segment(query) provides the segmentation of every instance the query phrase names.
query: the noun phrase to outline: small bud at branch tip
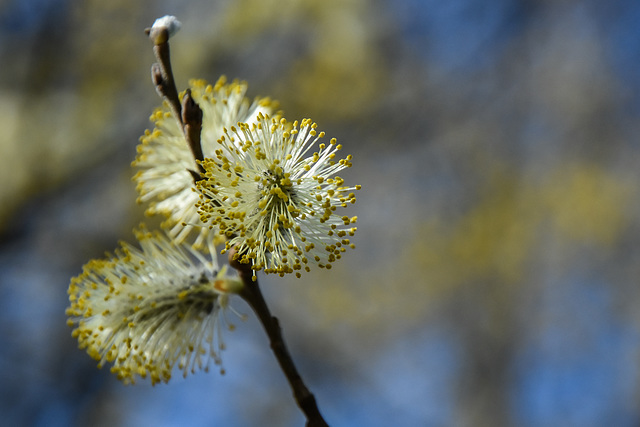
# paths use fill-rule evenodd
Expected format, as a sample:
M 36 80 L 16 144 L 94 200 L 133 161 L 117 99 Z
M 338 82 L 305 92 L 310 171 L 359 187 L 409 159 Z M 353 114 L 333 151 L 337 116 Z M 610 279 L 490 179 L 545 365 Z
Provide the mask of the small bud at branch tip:
M 155 45 L 159 45 L 167 42 L 169 38 L 176 34 L 181 27 L 181 23 L 177 20 L 175 16 L 166 15 L 166 16 L 157 19 L 154 23 L 151 28 L 145 29 L 145 33 L 151 38 Z

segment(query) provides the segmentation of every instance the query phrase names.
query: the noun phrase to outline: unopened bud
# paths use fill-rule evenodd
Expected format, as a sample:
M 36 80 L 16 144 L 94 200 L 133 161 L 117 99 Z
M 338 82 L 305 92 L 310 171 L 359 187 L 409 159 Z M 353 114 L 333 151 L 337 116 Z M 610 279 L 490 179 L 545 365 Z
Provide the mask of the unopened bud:
M 157 19 L 152 26 L 152 27 L 146 30 L 147 35 L 153 40 L 154 44 L 158 45 L 167 42 L 169 38 L 178 32 L 181 27 L 181 24 L 175 16 L 167 15 Z

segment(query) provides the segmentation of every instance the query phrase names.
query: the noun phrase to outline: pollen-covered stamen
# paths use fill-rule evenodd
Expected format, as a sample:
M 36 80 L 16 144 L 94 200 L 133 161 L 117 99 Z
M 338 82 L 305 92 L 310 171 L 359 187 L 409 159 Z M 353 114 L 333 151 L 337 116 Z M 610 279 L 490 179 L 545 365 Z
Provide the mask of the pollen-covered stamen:
M 281 118 L 271 118 L 261 114 L 255 124 L 239 123 L 227 129 L 219 140 L 215 156 L 204 161 L 205 179 L 198 182 L 197 187 L 201 195 L 197 205 L 201 220 L 209 223 L 228 239 L 225 250 L 237 245 L 237 260 L 242 263 L 250 263 L 253 269 L 281 275 L 308 269 L 308 264 L 314 262 L 323 267 L 330 267 L 351 244 L 346 245 L 342 240 L 345 235 L 355 233 L 355 227 L 343 228 L 356 220 L 339 215 L 336 211 L 356 201 L 353 191 L 360 187 L 348 187 L 337 172 L 351 166 L 351 155 L 341 159 L 335 158 L 342 147 L 332 138 L 329 144 L 319 143 L 315 152 L 314 147 L 324 133 L 316 131 L 316 124 L 307 119 L 292 124 Z
M 152 382 L 168 381 L 176 364 L 184 375 L 197 369 L 208 369 L 211 362 L 221 365 L 220 353 L 224 347 L 220 328 L 226 323 L 224 312 L 228 305 L 229 295 L 240 291 L 243 283 L 237 278 L 227 276 L 225 268 L 218 270 L 214 253 L 206 255 L 193 250 L 190 245 L 175 245 L 160 233 L 150 233 L 143 229 L 137 233 L 140 249 L 125 244 L 109 259 L 91 261 L 85 265 L 82 274 L 72 279 L 69 289 L 68 325 L 74 327 L 73 336 L 78 339 L 80 348 L 84 348 L 102 366 L 106 363 L 113 363 L 111 370 L 125 383 L 133 383 L 137 377 L 150 377 Z

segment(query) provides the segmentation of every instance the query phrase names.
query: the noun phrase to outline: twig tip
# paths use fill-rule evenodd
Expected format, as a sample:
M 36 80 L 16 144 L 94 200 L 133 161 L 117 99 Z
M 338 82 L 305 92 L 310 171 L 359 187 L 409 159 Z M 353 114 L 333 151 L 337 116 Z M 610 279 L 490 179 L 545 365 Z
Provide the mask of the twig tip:
M 176 17 L 171 15 L 167 15 L 157 19 L 156 20 L 151 28 L 145 29 L 145 34 L 151 38 L 155 45 L 159 45 L 165 43 L 180 30 L 182 24 L 178 21 Z

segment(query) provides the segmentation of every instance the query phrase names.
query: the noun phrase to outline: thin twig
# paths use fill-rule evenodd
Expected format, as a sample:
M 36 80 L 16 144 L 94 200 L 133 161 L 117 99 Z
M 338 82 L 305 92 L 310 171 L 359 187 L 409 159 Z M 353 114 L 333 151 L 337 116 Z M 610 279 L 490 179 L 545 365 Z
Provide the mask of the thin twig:
M 145 33 L 151 38 L 154 44 L 153 50 L 158 62 L 151 65 L 151 72 L 152 80 L 159 95 L 167 101 L 174 115 L 181 125 L 183 133 L 193 155 L 198 171 L 191 171 L 195 183 L 201 179 L 204 171 L 201 163 L 204 159 L 201 142 L 201 135 L 203 112 L 192 97 L 190 89 L 187 90 L 181 103 L 171 66 L 169 41 L 169 30 L 163 27 L 145 29 Z
M 160 27 L 156 28 L 149 28 L 144 31 L 152 40 L 154 44 L 153 51 L 159 63 L 153 64 L 151 70 L 153 82 L 159 95 L 167 100 L 171 107 L 175 116 L 182 124 L 181 105 L 171 66 L 169 41 L 169 30 L 165 27 Z
M 192 97 L 191 93 L 191 89 L 187 89 L 182 104 L 182 120 L 184 133 L 198 167 L 199 172 L 204 173 L 204 169 L 202 165 L 204 158 L 201 142 L 201 135 L 203 114 L 202 110 Z M 199 179 L 203 179 L 201 174 Z
M 242 264 L 232 258 L 236 251 L 231 250 L 229 254 L 230 265 L 237 269 L 245 285 L 240 295 L 251 307 L 259 319 L 269 338 L 271 348 L 277 360 L 291 387 L 295 401 L 307 418 L 306 427 L 328 427 L 318 408 L 315 397 L 305 385 L 293 361 L 284 341 L 278 319 L 272 315 L 261 292 L 258 282 L 252 280 L 253 272 L 248 264 Z

